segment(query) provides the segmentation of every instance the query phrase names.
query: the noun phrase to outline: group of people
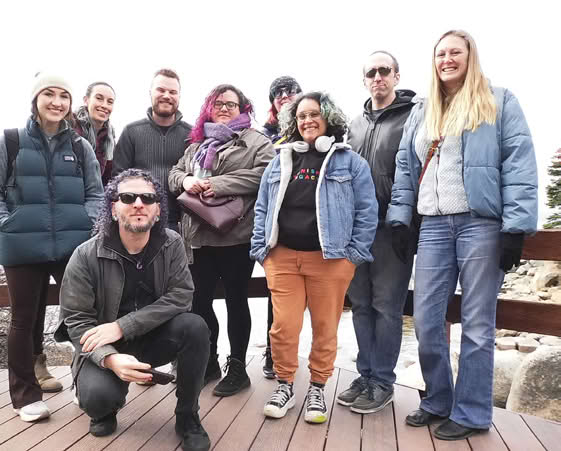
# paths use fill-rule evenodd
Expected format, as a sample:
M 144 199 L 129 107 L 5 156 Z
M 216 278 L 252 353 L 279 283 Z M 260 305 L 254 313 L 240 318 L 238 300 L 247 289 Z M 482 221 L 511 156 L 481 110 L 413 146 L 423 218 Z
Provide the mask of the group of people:
M 170 362 L 177 387 L 176 428 L 186 450 L 208 450 L 211 444 L 198 415 L 198 397 L 204 384 L 220 379 L 212 391 L 216 396 L 231 396 L 251 385 L 245 366 L 251 326 L 247 287 L 256 261 L 264 267 L 269 291 L 267 344 L 263 374 L 279 382 L 263 409 L 266 416 L 280 419 L 295 403 L 293 384 L 298 365 L 298 347 L 305 309 L 309 309 L 313 338 L 309 361 L 310 379 L 303 416 L 310 423 L 324 423 L 329 416 L 323 389 L 333 372 L 337 349 L 337 331 L 346 293 L 350 298 L 358 348 L 357 369 L 360 374 L 336 401 L 358 413 L 378 412 L 393 400 L 394 369 L 400 352 L 403 310 L 415 255 L 414 315 L 421 367 L 427 390 L 419 408 L 404 419 L 409 426 L 422 426 L 440 421 L 434 433 L 438 439 L 458 440 L 486 430 L 491 426 L 494 335 L 496 300 L 505 272 L 519 262 L 525 235 L 535 232 L 537 224 L 537 176 L 535 155 L 530 133 L 517 99 L 508 90 L 490 85 L 482 72 L 474 39 L 465 31 L 451 30 L 440 37 L 434 47 L 431 86 L 426 100 L 398 87 L 400 74 L 397 58 L 382 49 L 365 58 L 362 82 L 370 95 L 361 114 L 350 123 L 327 92 L 304 92 L 293 77 L 277 77 L 270 86 L 270 110 L 263 130 L 253 128 L 254 106 L 240 88 L 227 84 L 217 86 L 207 96 L 193 127 L 184 121 L 178 109 L 182 87 L 178 75 L 168 68 L 156 72 L 151 84 L 151 104 L 146 118 L 126 125 L 117 142 L 109 119 L 117 96 L 108 82 L 97 82 L 88 86 L 83 105 L 73 114 L 71 86 L 62 76 L 38 73 L 31 92 L 32 113 L 24 129 L 6 130 L 0 141 L 0 262 L 5 268 L 12 308 L 8 347 L 10 393 L 14 410 L 25 421 L 37 421 L 50 415 L 41 393 L 62 390 L 62 385 L 47 371 L 42 342 L 46 295 L 51 275 L 60 286 L 61 319 L 54 338 L 71 341 L 75 349 L 72 367 L 78 404 L 90 416 L 90 432 L 97 437 L 114 433 L 117 412 L 124 404 L 130 382 L 149 384 L 159 375 L 151 369 Z M 181 208 L 176 198 L 184 192 L 205 198 L 240 197 L 244 210 L 232 229 L 223 234 Z M 458 379 L 453 384 L 444 314 L 459 280 L 462 291 L 462 338 Z M 230 351 L 222 370 L 218 358 L 219 324 L 212 306 L 216 288 L 221 281 L 225 293 Z

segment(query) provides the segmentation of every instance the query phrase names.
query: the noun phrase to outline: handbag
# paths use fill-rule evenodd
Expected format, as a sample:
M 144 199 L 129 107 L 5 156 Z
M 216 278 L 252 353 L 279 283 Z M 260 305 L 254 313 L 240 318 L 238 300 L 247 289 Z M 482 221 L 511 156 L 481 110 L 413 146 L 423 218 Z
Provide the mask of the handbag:
M 196 217 L 207 226 L 220 233 L 224 234 L 231 230 L 237 223 L 243 219 L 243 201 L 241 197 L 237 196 L 209 197 L 205 197 L 201 194 L 193 194 L 184 192 L 176 199 L 185 212 Z

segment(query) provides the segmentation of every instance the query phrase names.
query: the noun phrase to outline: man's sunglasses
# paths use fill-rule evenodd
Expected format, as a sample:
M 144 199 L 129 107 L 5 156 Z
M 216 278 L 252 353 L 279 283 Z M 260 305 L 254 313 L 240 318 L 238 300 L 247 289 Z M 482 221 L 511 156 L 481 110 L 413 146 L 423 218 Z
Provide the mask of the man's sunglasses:
M 134 193 L 124 192 L 119 194 L 118 192 L 117 197 L 122 203 L 127 204 L 133 204 L 139 197 L 143 204 L 147 205 L 151 205 L 159 201 L 157 194 L 153 193 Z
M 379 67 L 377 68 L 373 68 L 368 71 L 365 75 L 366 78 L 373 78 L 375 77 L 377 72 L 383 77 L 388 76 L 391 72 L 392 71 L 392 67 Z

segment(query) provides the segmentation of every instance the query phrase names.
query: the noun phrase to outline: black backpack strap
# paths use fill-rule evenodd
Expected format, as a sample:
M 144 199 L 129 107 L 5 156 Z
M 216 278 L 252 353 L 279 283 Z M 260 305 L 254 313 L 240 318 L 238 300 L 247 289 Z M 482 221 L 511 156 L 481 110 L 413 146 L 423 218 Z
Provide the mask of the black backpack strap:
M 4 130 L 5 141 L 7 152 L 7 168 L 6 183 L 12 174 L 13 170 L 13 166 L 18 154 L 19 150 L 19 133 L 17 128 L 13 129 L 8 129 Z
M 84 155 L 85 151 L 80 135 L 73 130 L 71 130 L 71 143 L 73 152 L 76 156 L 78 160 L 78 163 L 82 171 L 82 175 L 86 174 L 85 173 L 84 162 Z

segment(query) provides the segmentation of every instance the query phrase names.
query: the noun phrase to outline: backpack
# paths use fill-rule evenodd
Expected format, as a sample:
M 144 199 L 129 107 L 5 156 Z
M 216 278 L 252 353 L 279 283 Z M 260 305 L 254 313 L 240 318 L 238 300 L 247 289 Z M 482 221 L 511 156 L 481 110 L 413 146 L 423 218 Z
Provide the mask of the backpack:
M 13 129 L 8 129 L 4 130 L 5 141 L 7 152 L 7 169 L 5 181 L 7 182 L 12 174 L 13 170 L 13 166 L 20 149 L 19 142 L 19 132 L 17 128 Z M 76 156 L 83 175 L 84 173 L 84 148 L 79 135 L 71 129 L 71 139 L 72 151 Z M 6 186 L 2 187 L 2 189 L 5 193 L 6 189 Z

